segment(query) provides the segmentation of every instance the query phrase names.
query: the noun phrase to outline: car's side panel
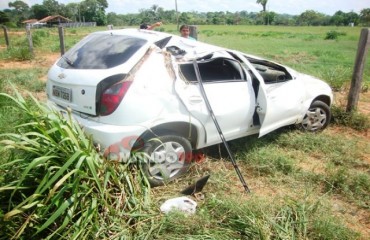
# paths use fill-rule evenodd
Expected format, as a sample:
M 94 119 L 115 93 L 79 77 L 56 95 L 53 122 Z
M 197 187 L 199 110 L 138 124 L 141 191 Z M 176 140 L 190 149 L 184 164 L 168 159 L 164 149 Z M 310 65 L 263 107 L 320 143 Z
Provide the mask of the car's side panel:
M 246 81 L 233 82 L 215 82 L 205 83 L 204 86 L 206 94 L 217 120 L 226 139 L 234 139 L 238 136 L 246 135 L 250 127 L 254 110 L 255 101 L 252 89 L 250 83 Z M 176 87 L 177 92 L 191 114 L 203 124 L 207 134 L 206 146 L 218 143 L 221 141 L 220 137 L 210 115 L 200 91 L 197 83 L 191 84 L 185 84 L 180 80 L 178 80 Z

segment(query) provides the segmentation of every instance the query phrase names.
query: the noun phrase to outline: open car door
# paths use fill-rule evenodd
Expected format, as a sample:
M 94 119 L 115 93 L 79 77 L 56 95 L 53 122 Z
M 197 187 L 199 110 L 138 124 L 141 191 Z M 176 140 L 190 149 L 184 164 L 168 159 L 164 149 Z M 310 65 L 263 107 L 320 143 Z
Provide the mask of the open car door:
M 245 55 L 237 54 L 245 62 L 245 66 L 252 78 L 256 99 L 256 113 L 258 114 L 260 125 L 259 137 L 279 128 L 296 123 L 298 119 L 302 118 L 303 106 L 303 101 L 305 94 L 304 87 L 301 81 L 294 78 L 285 67 L 263 59 L 256 59 Z

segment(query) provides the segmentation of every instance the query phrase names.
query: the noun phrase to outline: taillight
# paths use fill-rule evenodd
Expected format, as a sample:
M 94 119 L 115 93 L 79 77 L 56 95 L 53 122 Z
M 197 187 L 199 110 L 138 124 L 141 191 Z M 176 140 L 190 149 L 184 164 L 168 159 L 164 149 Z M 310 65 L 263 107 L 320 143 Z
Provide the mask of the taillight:
M 101 100 L 100 109 L 100 115 L 105 116 L 110 114 L 115 111 L 120 103 L 127 92 L 132 82 L 130 81 L 122 81 L 113 85 L 105 90 L 102 94 L 100 100 Z

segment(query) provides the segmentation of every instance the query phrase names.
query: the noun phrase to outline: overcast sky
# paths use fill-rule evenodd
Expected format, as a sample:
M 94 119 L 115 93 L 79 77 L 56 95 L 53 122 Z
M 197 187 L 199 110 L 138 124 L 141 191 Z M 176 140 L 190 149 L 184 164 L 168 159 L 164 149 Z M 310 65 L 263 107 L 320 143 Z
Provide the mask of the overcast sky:
M 286 13 L 294 15 L 298 15 L 307 10 L 313 10 L 325 14 L 332 15 L 337 11 L 349 12 L 352 11 L 358 13 L 365 8 L 370 8 L 370 0 L 268 0 L 267 10 L 281 14 Z M 258 12 L 262 10 L 262 6 L 256 3 L 256 0 L 177 0 L 178 12 L 187 12 L 194 11 L 203 12 L 226 11 L 234 12 L 239 11 Z M 148 9 L 153 5 L 157 5 L 165 10 L 175 10 L 175 0 L 107 0 L 109 6 L 106 12 L 124 13 L 138 13 L 140 9 Z M 8 2 L 13 2 L 16 0 L 0 0 L 0 9 L 4 9 L 8 8 Z M 30 7 L 35 4 L 42 4 L 43 0 L 22 0 L 27 3 Z M 56 0 L 60 3 L 80 2 L 80 0 Z

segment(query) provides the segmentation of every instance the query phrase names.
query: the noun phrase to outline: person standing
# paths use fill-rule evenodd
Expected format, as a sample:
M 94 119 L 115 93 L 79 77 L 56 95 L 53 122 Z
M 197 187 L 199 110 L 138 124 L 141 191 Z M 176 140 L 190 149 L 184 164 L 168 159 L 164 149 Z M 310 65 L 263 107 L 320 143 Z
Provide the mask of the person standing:
M 181 25 L 180 30 L 181 37 L 193 40 L 197 40 L 196 39 L 190 36 L 190 27 L 188 25 L 184 24 L 185 25 Z

